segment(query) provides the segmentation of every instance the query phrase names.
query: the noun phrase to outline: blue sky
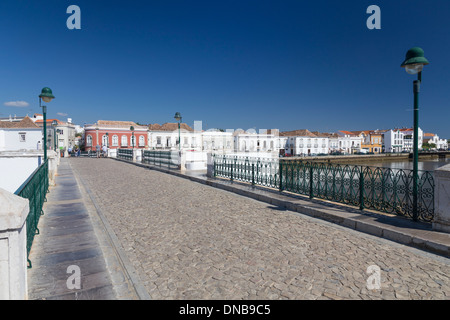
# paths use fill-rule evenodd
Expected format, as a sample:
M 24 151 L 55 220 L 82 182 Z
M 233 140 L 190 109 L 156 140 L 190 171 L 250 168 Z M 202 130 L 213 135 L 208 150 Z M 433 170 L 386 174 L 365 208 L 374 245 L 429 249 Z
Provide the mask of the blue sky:
M 49 86 L 57 98 L 48 105 L 48 116 L 63 119 L 70 117 L 78 124 L 92 123 L 98 120 L 127 120 L 145 123 L 173 122 L 174 112 L 181 112 L 184 122 L 192 125 L 195 120 L 203 120 L 204 128 L 243 129 L 277 129 L 284 130 L 304 129 L 323 131 L 380 129 L 413 126 L 412 106 L 413 102 L 412 83 L 415 78 L 399 67 L 408 48 L 422 46 L 430 63 L 424 70 L 420 98 L 420 126 L 424 131 L 437 133 L 441 138 L 450 138 L 450 66 L 447 62 L 450 49 L 450 0 L 414 1 L 381 0 L 303 1 L 248 1 L 177 1 L 167 0 L 161 1 L 3 0 L 0 4 L 1 75 L 0 80 L 0 117 L 39 113 L 38 98 L 41 88 Z M 66 27 L 67 7 L 74 4 L 81 8 L 81 30 L 70 30 Z M 373 4 L 381 8 L 381 30 L 370 30 L 366 27 L 367 7 Z M 29 107 L 5 106 L 10 101 L 26 101 Z

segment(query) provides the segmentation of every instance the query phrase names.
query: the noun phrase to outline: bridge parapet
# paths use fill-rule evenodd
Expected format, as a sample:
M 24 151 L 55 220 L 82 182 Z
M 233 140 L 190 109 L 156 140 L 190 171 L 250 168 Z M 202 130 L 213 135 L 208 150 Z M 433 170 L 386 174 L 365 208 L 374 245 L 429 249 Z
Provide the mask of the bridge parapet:
M 435 216 L 432 225 L 434 230 L 438 231 L 442 231 L 450 233 L 450 163 L 434 171 L 435 179 Z

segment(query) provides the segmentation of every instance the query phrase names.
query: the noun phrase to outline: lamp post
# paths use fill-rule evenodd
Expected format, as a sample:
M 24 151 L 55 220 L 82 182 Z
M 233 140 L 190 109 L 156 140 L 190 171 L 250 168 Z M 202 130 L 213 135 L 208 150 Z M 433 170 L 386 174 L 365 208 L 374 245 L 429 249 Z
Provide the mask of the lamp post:
M 106 132 L 106 137 L 107 137 L 106 142 L 106 146 L 108 149 L 109 145 L 109 134 L 110 133 Z
M 178 138 L 179 144 L 179 150 L 181 150 L 181 137 L 180 126 L 182 118 L 180 113 L 178 112 L 177 111 L 174 117 L 178 122 L 179 140 Z
M 131 138 L 132 142 L 132 147 L 134 150 L 134 127 L 132 126 L 130 126 L 130 130 L 132 131 L 132 140 Z
M 51 88 L 45 87 L 41 90 L 41 94 L 39 96 L 39 106 L 42 107 L 43 113 L 43 121 L 44 141 L 43 145 L 44 151 L 44 163 L 47 159 L 47 136 L 46 115 L 46 106 L 41 106 L 41 100 L 43 100 L 48 103 L 49 102 L 55 98 L 52 93 L 52 92 Z
M 52 123 L 52 124 L 54 131 L 53 137 L 54 147 L 55 153 L 56 151 L 57 145 L 56 132 L 57 120 L 53 120 Z
M 414 105 L 414 125 L 413 148 L 413 220 L 418 221 L 418 148 L 419 104 L 419 96 L 420 86 L 422 79 L 422 74 L 423 66 L 429 64 L 429 61 L 425 58 L 423 49 L 417 47 L 413 47 L 407 51 L 405 59 L 400 67 L 404 67 L 406 72 L 413 75 L 418 74 L 418 79 L 413 81 Z

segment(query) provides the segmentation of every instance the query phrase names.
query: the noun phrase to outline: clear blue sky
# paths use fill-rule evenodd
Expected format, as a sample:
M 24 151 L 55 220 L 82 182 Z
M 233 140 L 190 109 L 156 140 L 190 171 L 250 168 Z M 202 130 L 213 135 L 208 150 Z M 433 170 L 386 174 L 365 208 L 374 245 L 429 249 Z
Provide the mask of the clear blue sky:
M 277 128 L 281 130 L 307 129 L 323 131 L 381 129 L 413 125 L 413 102 L 412 83 L 415 77 L 407 74 L 400 66 L 408 49 L 414 46 L 422 47 L 430 63 L 424 70 L 420 98 L 420 126 L 424 131 L 437 133 L 442 138 L 450 138 L 450 0 L 415 1 L 377 0 L 308 1 L 294 0 L 265 1 L 261 0 L 220 1 L 158 0 L 139 1 L 31 0 L 1 0 L 0 5 L 0 38 L 2 45 L 0 52 L 0 117 L 38 113 L 38 96 L 42 87 L 49 86 L 57 98 L 48 105 L 48 117 L 71 118 L 76 124 L 92 123 L 98 120 L 128 120 L 146 123 L 173 122 L 174 113 L 180 111 L 184 121 L 193 126 L 193 120 L 202 120 L 209 128 L 238 129 L 264 129 Z M 81 30 L 68 30 L 66 8 L 73 3 L 81 8 Z M 368 30 L 366 8 L 373 3 L 381 8 L 381 30 Z M 26 101 L 30 106 L 21 108 L 4 105 L 12 101 Z

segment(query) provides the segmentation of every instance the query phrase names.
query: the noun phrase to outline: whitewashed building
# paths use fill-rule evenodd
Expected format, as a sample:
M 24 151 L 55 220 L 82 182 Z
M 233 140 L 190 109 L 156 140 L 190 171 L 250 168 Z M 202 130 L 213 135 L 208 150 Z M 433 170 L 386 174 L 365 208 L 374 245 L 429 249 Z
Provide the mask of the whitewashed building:
M 42 137 L 42 131 L 29 117 L 25 117 L 20 121 L 0 121 L 0 188 L 5 189 L 13 194 L 34 171 L 43 162 Z
M 438 135 L 436 134 L 429 133 L 425 133 L 424 136 L 423 142 L 426 142 L 430 144 L 434 144 L 436 145 L 435 149 L 438 150 L 447 150 L 448 148 L 448 141 L 445 139 L 440 139 Z
M 212 151 L 221 151 L 224 153 L 228 153 L 234 151 L 234 138 L 232 132 L 226 132 L 218 130 L 208 130 L 201 133 L 202 141 L 202 150 L 205 151 L 211 150 Z
M 341 130 L 343 131 L 337 131 L 336 133 L 338 136 L 338 150 L 343 153 L 346 154 L 352 154 L 356 153 L 361 152 L 362 141 L 361 137 L 349 131 L 345 131 Z
M 398 129 L 390 129 L 382 132 L 383 136 L 383 148 L 384 152 L 389 153 L 398 153 L 403 151 L 404 149 L 404 133 Z
M 298 130 L 283 132 L 279 135 L 287 138 L 285 148 L 285 153 L 295 156 L 305 156 L 325 154 L 329 154 L 329 140 L 327 136 L 320 134 L 316 135 L 306 129 L 301 129 L 303 130 Z
M 67 121 L 62 121 L 58 119 L 46 119 L 46 126 L 47 132 L 46 136 L 47 140 L 47 145 L 49 149 L 54 150 L 54 149 L 65 150 L 67 156 L 67 149 L 75 147 L 75 134 L 77 133 L 76 126 L 72 123 L 72 119 L 68 117 Z M 44 124 L 43 116 L 39 114 L 35 114 L 32 121 L 42 129 Z
M 211 151 L 232 152 L 234 143 L 233 140 L 233 133 L 214 129 L 203 131 L 201 126 L 197 128 L 194 124 L 194 129 L 184 123 L 180 123 L 180 130 L 178 130 L 178 123 L 166 123 L 162 125 L 156 124 L 152 124 L 148 126 L 149 141 L 148 143 L 149 149 L 162 150 L 178 150 L 178 149 L 194 151 Z M 181 139 L 181 149 L 178 143 L 178 139 Z
M 269 133 L 265 130 L 261 130 L 258 133 L 255 129 L 250 129 L 246 131 L 240 129 L 233 132 L 234 139 L 234 152 L 261 152 L 278 153 L 277 142 L 279 143 L 278 136 L 272 133 Z
M 185 123 L 181 123 L 179 131 L 178 128 L 178 123 L 164 123 L 163 125 L 155 124 L 148 125 L 148 145 L 149 149 L 160 150 L 175 150 L 180 148 L 179 143 L 179 139 L 181 136 L 181 149 L 190 149 L 201 150 L 202 145 L 201 140 L 201 133 L 194 132 L 194 130 Z
M 406 152 L 413 152 L 414 138 L 414 129 L 412 128 L 404 128 L 398 130 L 403 133 L 403 151 Z M 424 135 L 423 137 L 423 131 L 419 126 L 418 131 L 418 149 L 421 150 L 422 148 Z

